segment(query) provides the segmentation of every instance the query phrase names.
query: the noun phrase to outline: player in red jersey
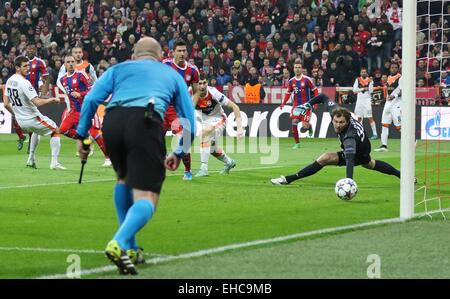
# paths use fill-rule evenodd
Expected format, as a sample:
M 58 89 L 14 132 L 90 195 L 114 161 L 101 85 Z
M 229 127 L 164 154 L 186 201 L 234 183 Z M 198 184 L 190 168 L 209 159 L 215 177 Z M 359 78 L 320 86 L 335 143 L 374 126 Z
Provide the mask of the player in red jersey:
M 196 66 L 189 63 L 186 59 L 188 55 L 187 51 L 186 42 L 182 40 L 179 40 L 174 43 L 173 59 L 167 59 L 163 60 L 163 63 L 175 69 L 184 79 L 188 87 L 192 87 L 192 94 L 196 94 L 199 78 L 199 72 Z M 164 132 L 171 130 L 173 134 L 181 134 L 182 128 L 177 118 L 177 115 L 173 105 L 170 105 L 165 115 L 163 124 Z M 188 152 L 183 158 L 183 163 L 185 167 L 185 172 L 182 180 L 192 180 L 191 163 L 191 156 Z
M 90 89 L 90 82 L 88 77 L 85 72 L 75 71 L 75 58 L 71 55 L 67 55 L 64 60 L 64 64 L 67 71 L 58 81 L 58 86 L 63 88 L 69 99 L 69 104 L 70 106 L 67 113 L 60 126 L 60 132 L 69 137 L 74 139 L 76 134 L 76 128 L 79 122 L 80 113 L 84 98 Z M 99 146 L 105 156 L 105 162 L 102 166 L 111 166 L 111 164 L 104 145 L 103 137 L 99 129 L 93 126 L 89 132 L 90 134 Z
M 318 95 L 318 91 L 317 87 L 313 84 L 312 80 L 307 76 L 303 75 L 302 70 L 302 63 L 297 59 L 294 64 L 294 70 L 295 76 L 289 80 L 288 90 L 282 103 L 279 107 L 281 110 L 290 98 L 293 92 L 293 108 L 291 112 L 290 118 L 292 119 L 292 130 L 295 142 L 294 149 L 298 149 L 300 147 L 298 131 L 298 126 L 299 122 L 302 122 L 302 126 L 301 131 L 304 132 L 309 131 L 309 135 L 312 136 L 312 130 L 310 122 L 311 114 L 311 109 L 304 115 L 294 116 L 292 112 L 294 108 L 299 105 L 303 104 L 307 102 L 311 99 L 311 92 L 313 92 L 315 97 Z

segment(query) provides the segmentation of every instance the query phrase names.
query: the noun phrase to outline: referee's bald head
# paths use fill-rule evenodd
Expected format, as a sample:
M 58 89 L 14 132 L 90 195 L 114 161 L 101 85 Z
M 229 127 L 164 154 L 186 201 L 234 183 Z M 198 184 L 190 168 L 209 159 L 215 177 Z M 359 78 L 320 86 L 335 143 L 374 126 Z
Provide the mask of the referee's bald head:
M 143 38 L 142 38 L 137 42 L 135 47 L 133 56 L 135 60 L 150 58 L 155 60 L 159 60 L 162 56 L 162 52 L 161 47 L 158 41 L 153 38 L 149 37 L 145 37 Z

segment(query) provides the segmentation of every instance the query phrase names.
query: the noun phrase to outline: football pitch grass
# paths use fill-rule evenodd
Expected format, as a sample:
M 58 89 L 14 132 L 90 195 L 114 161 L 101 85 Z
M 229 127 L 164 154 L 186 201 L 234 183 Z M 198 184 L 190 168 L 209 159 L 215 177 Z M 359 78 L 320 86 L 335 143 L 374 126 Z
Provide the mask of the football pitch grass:
M 288 186 L 272 186 L 268 180 L 283 174 L 291 174 L 310 163 L 323 151 L 339 151 L 339 141 L 333 139 L 303 139 L 301 149 L 292 150 L 292 139 L 277 139 L 278 145 L 273 143 L 272 149 L 279 148 L 279 160 L 273 164 L 261 164 L 261 157 L 268 153 L 255 153 L 247 148 L 243 153 L 228 153 L 238 164 L 229 175 L 220 175 L 221 163 L 210 157 L 210 175 L 187 182 L 181 180 L 183 166 L 175 173 L 168 173 L 157 210 L 152 220 L 138 235 L 138 242 L 145 250 L 147 260 L 152 263 L 139 267 L 139 278 L 367 278 L 368 256 L 376 253 L 381 259 L 381 278 L 450 278 L 450 223 L 439 214 L 404 223 L 396 223 L 312 234 L 307 232 L 399 217 L 399 179 L 357 166 L 354 177 L 359 187 L 358 196 L 347 202 L 338 200 L 334 193 L 334 183 L 345 175 L 345 168 L 327 167 L 317 174 Z M 98 147 L 86 165 L 82 185 L 77 184 L 81 164 L 75 154 L 75 145 L 73 141 L 63 137 L 60 161 L 68 171 L 53 171 L 49 169 L 50 157 L 49 138 L 42 138 L 37 154 L 37 170 L 26 168 L 26 145 L 22 151 L 16 151 L 16 135 L 0 135 L 0 263 L 0 278 L 30 278 L 63 274 L 72 263 L 71 254 L 80 256 L 82 278 L 121 278 L 103 254 L 103 249 L 118 227 L 112 197 L 114 174 L 111 168 L 102 168 L 103 159 Z M 390 140 L 390 151 L 386 153 L 371 152 L 373 157 L 400 167 L 399 140 Z M 450 147 L 448 142 L 440 144 L 440 169 L 450 169 Z M 199 169 L 199 150 L 192 155 L 194 173 Z M 450 188 L 449 184 L 440 186 L 440 193 L 449 196 Z M 433 158 L 427 165 L 427 169 L 436 169 L 437 158 Z M 416 164 L 420 184 L 423 163 Z M 429 181 L 435 180 L 438 174 L 430 171 L 427 175 Z M 442 182 L 448 182 L 448 172 L 439 174 Z M 443 200 L 443 208 L 450 208 L 449 198 Z M 424 196 L 419 191 L 416 195 L 416 203 Z M 430 145 L 427 149 L 431 154 L 437 149 Z M 423 212 L 423 205 L 416 207 L 416 212 Z M 374 141 L 371 146 L 377 147 L 380 141 Z M 428 207 L 433 210 L 438 206 L 434 203 Z M 428 195 L 437 191 L 435 186 Z

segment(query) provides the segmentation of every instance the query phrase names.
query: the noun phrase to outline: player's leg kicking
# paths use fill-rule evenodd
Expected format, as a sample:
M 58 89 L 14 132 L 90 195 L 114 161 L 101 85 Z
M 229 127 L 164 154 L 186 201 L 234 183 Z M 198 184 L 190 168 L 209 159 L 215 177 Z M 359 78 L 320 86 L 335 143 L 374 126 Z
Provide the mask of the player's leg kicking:
M 309 137 L 312 137 L 313 133 L 312 127 L 310 123 L 310 118 L 312 113 L 313 112 L 309 111 L 304 115 L 296 116 L 295 117 L 291 111 L 292 127 L 293 136 L 295 141 L 293 148 L 294 149 L 299 149 L 300 147 L 299 136 L 298 131 L 298 127 L 301 122 L 302 125 L 300 129 L 300 132 L 304 133 L 308 131 Z M 294 106 L 293 109 L 295 108 Z
M 70 112 L 65 114 L 62 122 L 60 128 L 60 132 L 66 136 L 70 138 L 74 139 L 76 134 L 76 127 L 79 121 L 79 112 L 75 111 Z M 104 144 L 103 137 L 100 131 L 96 126 L 92 126 L 89 131 L 90 136 L 99 146 L 103 153 L 105 157 L 105 161 L 102 167 L 110 167 L 111 163 L 109 158 L 106 152 L 106 149 Z

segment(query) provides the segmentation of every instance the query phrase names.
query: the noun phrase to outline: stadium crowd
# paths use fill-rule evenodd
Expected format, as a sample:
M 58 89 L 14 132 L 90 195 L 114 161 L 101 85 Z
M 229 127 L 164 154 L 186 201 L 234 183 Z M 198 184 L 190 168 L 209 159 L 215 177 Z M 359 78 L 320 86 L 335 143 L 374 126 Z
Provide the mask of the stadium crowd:
M 317 86 L 351 86 L 363 65 L 374 77 L 386 80 L 391 62 L 401 64 L 401 52 L 402 14 L 401 1 L 385 0 L 173 0 L 148 1 L 138 0 L 80 1 L 80 11 L 68 0 L 13 0 L 0 5 L 0 85 L 4 83 L 15 72 L 13 62 L 15 57 L 25 53 L 26 44 L 34 43 L 38 49 L 37 56 L 45 60 L 50 76 L 50 83 L 54 84 L 65 54 L 76 45 L 82 45 L 87 60 L 93 64 L 99 77 L 110 66 L 129 59 L 137 40 L 144 35 L 154 37 L 161 43 L 165 56 L 169 57 L 175 40 L 182 38 L 187 42 L 190 62 L 196 65 L 202 73 L 206 73 L 211 85 L 242 85 L 256 76 L 264 86 L 284 86 L 293 75 L 293 63 L 299 57 L 303 62 L 304 72 L 309 75 Z M 448 48 L 450 16 L 419 17 L 417 38 L 419 46 L 417 53 L 417 78 L 418 86 L 450 86 L 450 68 Z M 450 13 L 450 4 L 446 4 L 444 13 Z

